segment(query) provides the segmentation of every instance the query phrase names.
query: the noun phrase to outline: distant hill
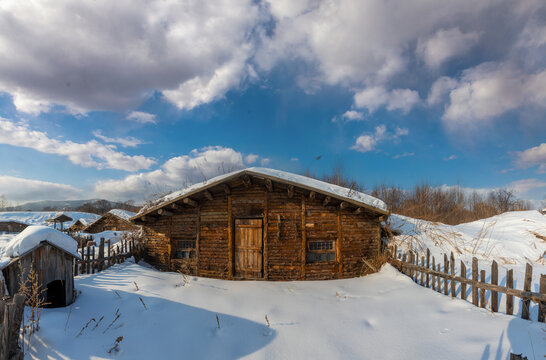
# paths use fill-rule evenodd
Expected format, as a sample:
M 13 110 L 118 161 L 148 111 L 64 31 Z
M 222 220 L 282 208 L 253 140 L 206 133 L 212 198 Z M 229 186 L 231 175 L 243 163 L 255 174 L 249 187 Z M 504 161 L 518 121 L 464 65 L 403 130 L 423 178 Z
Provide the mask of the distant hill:
M 102 199 L 89 199 L 85 200 L 45 200 L 25 203 L 21 205 L 6 208 L 4 211 L 82 211 L 102 213 L 112 209 L 119 208 L 137 212 L 139 208 L 131 204 L 125 203 L 114 202 Z

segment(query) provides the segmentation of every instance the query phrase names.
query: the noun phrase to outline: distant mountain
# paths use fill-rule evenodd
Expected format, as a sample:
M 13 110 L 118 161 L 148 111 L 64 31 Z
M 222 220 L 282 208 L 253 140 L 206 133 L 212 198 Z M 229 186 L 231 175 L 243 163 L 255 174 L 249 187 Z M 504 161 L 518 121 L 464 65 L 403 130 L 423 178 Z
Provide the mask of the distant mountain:
M 85 200 L 45 200 L 25 203 L 21 205 L 6 208 L 5 211 L 74 211 L 81 207 L 85 204 L 101 202 L 111 208 L 125 208 L 128 206 L 122 203 L 109 201 L 101 199 L 89 199 Z

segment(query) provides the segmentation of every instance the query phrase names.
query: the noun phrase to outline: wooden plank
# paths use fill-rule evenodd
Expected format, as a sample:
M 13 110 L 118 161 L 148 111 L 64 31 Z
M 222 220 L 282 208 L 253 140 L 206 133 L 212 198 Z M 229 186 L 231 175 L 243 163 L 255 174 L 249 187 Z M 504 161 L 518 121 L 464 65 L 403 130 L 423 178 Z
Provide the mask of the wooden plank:
M 461 260 L 460 265 L 460 276 L 465 279 L 466 279 L 466 267 L 465 263 Z M 466 300 L 466 295 L 467 285 L 465 282 L 461 282 L 461 299 Z
M 269 192 L 273 192 L 273 184 L 271 180 L 269 179 L 265 179 L 265 184 L 266 188 L 268 191 Z
M 233 280 L 233 245 L 234 247 L 233 240 L 233 230 L 232 207 L 232 196 L 228 194 L 227 199 L 227 206 L 228 228 L 228 278 Z
M 316 192 L 312 191 L 310 191 L 309 195 L 309 199 L 314 200 L 316 196 Z
M 448 278 L 446 275 L 444 278 L 444 295 L 448 295 L 449 293 L 448 282 Z M 444 272 L 447 276 L 448 272 L 448 261 L 447 254 L 444 254 Z
M 420 283 L 422 286 L 425 286 L 425 280 L 424 282 L 425 276 L 425 272 L 421 272 L 421 276 Z M 425 258 L 423 255 L 421 258 L 421 265 L 424 266 L 425 264 Z
M 506 298 L 506 312 L 509 316 L 513 314 L 513 295 L 507 295 Z M 511 269 L 507 271 L 506 280 L 506 287 L 510 289 L 514 289 L 513 273 L 513 269 Z
M 107 249 L 108 262 L 108 266 L 109 266 L 113 265 L 111 263 L 111 241 L 110 239 L 106 242 L 108 242 Z
M 357 215 L 361 213 L 363 212 L 361 211 L 363 211 L 361 207 L 358 207 L 357 209 L 353 211 L 353 214 Z
M 157 213 L 162 216 L 171 216 L 175 215 L 171 212 L 163 208 L 159 209 Z
M 531 287 L 532 275 L 532 269 L 531 265 L 527 263 L 526 266 L 525 276 L 524 281 L 524 291 L 530 291 Z M 522 302 L 522 318 L 525 319 L 529 319 L 530 313 L 530 300 L 525 298 Z
M 478 262 L 477 258 L 473 257 L 472 260 L 472 279 L 476 284 L 478 281 Z M 478 289 L 474 284 L 472 287 L 472 303 L 476 306 L 478 306 Z
M 349 203 L 342 201 L 339 205 L 339 209 L 342 210 L 348 207 L 349 205 Z
M 182 202 L 187 205 L 194 207 L 196 207 L 198 206 L 198 202 L 190 198 L 185 198 L 181 200 L 183 201 Z
M 322 205 L 325 206 L 326 206 L 330 203 L 331 199 L 331 197 L 330 196 L 326 196 L 323 201 Z
M 203 191 L 203 194 L 207 199 L 212 201 L 214 198 L 211 192 L 207 190 Z
M 229 185 L 226 184 L 222 184 L 222 186 L 226 195 L 230 195 L 231 193 L 231 187 L 230 189 Z
M 407 275 L 406 269 L 407 269 L 405 265 L 406 263 L 407 254 L 405 252 L 402 257 L 402 263 L 401 261 L 402 269 L 402 273 L 406 274 Z
M 98 267 L 98 271 L 102 271 L 104 266 L 104 246 L 105 240 L 104 238 L 100 238 L 99 253 L 98 257 L 99 259 Z
M 342 278 L 342 254 L 341 249 L 342 249 L 341 245 L 342 241 L 342 217 L 341 208 L 338 209 L 337 224 L 337 231 L 336 252 L 336 258 L 338 265 L 338 274 L 339 278 Z
M 306 201 L 305 196 L 302 196 L 301 209 L 301 216 L 302 224 L 301 222 L 302 232 L 301 257 L 301 280 L 305 280 L 305 275 L 306 253 L 306 218 Z
M 538 321 L 541 322 L 545 322 L 546 318 L 546 301 L 541 301 L 539 304 L 538 317 Z M 546 294 L 546 274 L 541 274 L 539 288 L 540 293 L 542 294 Z
M 496 285 L 498 285 L 498 266 L 497 262 L 493 259 L 491 270 L 491 284 Z M 491 311 L 494 312 L 498 312 L 498 292 L 494 291 L 490 291 L 491 301 Z
M 430 269 L 430 251 L 427 247 L 426 256 L 426 268 L 429 269 Z M 428 273 L 426 273 L 426 287 L 429 288 L 430 288 L 430 274 Z
M 452 298 L 455 297 L 456 293 L 456 283 L 454 279 L 455 277 L 455 267 L 454 265 L 455 261 L 453 252 L 451 252 L 450 259 L 450 272 L 452 276 L 451 281 L 451 296 Z
M 293 185 L 289 185 L 287 191 L 288 198 L 292 198 L 294 194 L 294 187 Z
M 481 308 L 485 308 L 486 302 L 486 291 L 484 288 L 480 288 L 480 306 Z M 480 273 L 480 282 L 482 283 L 486 283 L 486 274 L 485 270 L 481 270 Z
M 437 292 L 440 293 L 442 293 L 441 280 L 440 276 L 438 276 Z M 437 265 L 437 273 L 440 274 L 441 272 L 441 266 L 439 262 Z

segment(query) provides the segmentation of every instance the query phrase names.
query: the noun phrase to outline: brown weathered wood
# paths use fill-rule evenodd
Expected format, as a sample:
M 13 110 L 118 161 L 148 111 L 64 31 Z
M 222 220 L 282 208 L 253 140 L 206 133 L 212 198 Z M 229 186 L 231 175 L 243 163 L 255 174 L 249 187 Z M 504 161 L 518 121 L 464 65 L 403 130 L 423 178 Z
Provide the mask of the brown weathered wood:
M 480 288 L 480 306 L 481 308 L 485 308 L 486 304 L 486 289 L 484 288 Z M 480 273 L 480 282 L 485 284 L 486 282 L 486 274 L 485 270 L 481 270 Z
M 235 219 L 234 261 L 234 277 L 248 279 L 259 279 L 263 278 L 263 219 Z
M 339 208 L 338 211 L 338 220 L 337 231 L 336 252 L 336 260 L 338 264 L 338 275 L 341 279 L 342 275 L 342 249 L 341 245 L 342 239 L 342 219 L 341 208 Z
M 538 321 L 541 322 L 545 322 L 546 318 L 546 301 L 541 301 L 540 303 L 539 301 L 538 317 Z M 542 294 L 546 294 L 546 274 L 541 274 L 539 288 L 540 293 Z
M 198 202 L 190 198 L 185 198 L 181 200 L 183 201 L 182 202 L 187 205 L 194 207 L 196 207 L 198 206 Z
M 233 229 L 232 206 L 232 196 L 228 194 L 227 201 L 227 206 L 228 228 L 228 278 L 233 280 Z
M 434 290 L 436 290 L 436 275 L 432 274 L 432 287 L 430 287 Z M 432 260 L 432 270 L 435 270 L 435 259 L 433 255 Z M 427 273 L 428 275 L 428 272 Z
M 529 292 L 531 288 L 532 276 L 532 269 L 531 265 L 527 263 L 526 266 L 525 276 L 524 281 L 524 289 L 522 290 Z M 530 311 L 530 300 L 525 298 L 522 302 L 522 318 L 525 319 L 529 319 Z
M 207 190 L 205 190 L 204 192 L 203 190 L 203 195 L 209 200 L 213 200 L 214 198 L 211 192 Z
M 429 269 L 430 269 L 430 251 L 427 247 L 426 256 L 426 268 Z M 426 273 L 426 287 L 429 288 L 430 288 L 430 277 L 429 273 Z
M 402 257 L 401 265 L 402 267 L 402 273 L 406 274 L 407 276 L 407 267 L 405 266 L 406 264 L 407 255 L 405 252 Z
M 472 279 L 474 283 L 472 287 L 472 303 L 476 306 L 478 306 L 478 289 L 476 285 L 475 285 L 478 281 L 478 262 L 477 258 L 473 257 L 472 260 Z
M 420 285 L 425 286 L 425 272 L 421 272 Z M 421 258 L 421 266 L 425 266 L 425 258 L 423 255 Z
M 174 203 L 170 205 L 170 207 L 172 210 L 176 210 L 180 211 L 183 210 L 183 207 L 180 206 L 175 203 Z
M 247 175 L 243 175 L 241 178 L 241 179 L 243 183 L 246 188 L 249 188 L 252 184 L 250 177 Z
M 269 196 L 268 192 L 264 192 L 264 227 L 263 242 L 264 254 L 263 252 L 264 260 L 264 279 L 268 280 L 269 278 L 269 220 Z M 268 180 L 270 179 L 265 179 Z
M 491 284 L 494 285 L 498 285 L 498 265 L 497 263 L 494 259 L 492 263 L 491 274 Z M 490 292 L 491 296 L 491 311 L 494 312 L 498 312 L 498 292 L 496 291 L 492 291 Z
M 448 269 L 448 264 L 449 266 L 447 254 L 444 254 L 444 272 L 446 275 L 444 278 L 444 295 L 448 295 L 449 293 L 448 283 L 448 279 L 447 275 L 449 270 Z
M 506 312 L 509 316 L 513 314 L 513 295 L 508 295 L 507 293 L 506 298 Z M 514 288 L 513 273 L 513 269 L 511 269 L 507 271 L 506 280 L 506 286 L 509 290 Z
M 158 214 L 162 216 L 172 216 L 173 214 L 174 213 L 169 211 L 162 208 L 158 210 Z
M 451 296 L 452 298 L 456 296 L 456 283 L 454 279 L 455 277 L 455 264 L 454 266 L 455 261 L 453 252 L 451 252 L 450 259 L 450 272 L 452 277 L 451 280 Z
M 466 266 L 464 262 L 462 260 L 460 263 L 460 277 L 466 279 Z M 465 282 L 461 282 L 461 299 L 466 300 L 466 295 L 467 285 Z
M 316 192 L 312 191 L 310 191 L 309 195 L 309 199 L 312 200 L 314 200 L 316 196 Z
M 287 191 L 288 198 L 292 198 L 294 194 L 294 187 L 293 185 L 289 185 Z
M 231 187 L 230 189 L 229 185 L 225 184 L 222 184 L 222 188 L 223 188 L 226 195 L 230 195 L 231 193 Z
M 301 219 L 302 237 L 301 242 L 302 240 L 301 251 L 301 279 L 303 280 L 305 279 L 305 275 L 306 253 L 307 242 L 306 235 L 306 200 L 304 196 L 302 196 L 301 203 Z
M 323 206 L 327 206 L 330 202 L 331 201 L 331 197 L 330 196 L 326 196 L 323 201 L 322 204 Z
M 349 203 L 342 201 L 339 205 L 339 209 L 342 210 L 348 207 L 349 207 Z
M 362 211 L 363 211 L 361 207 L 356 208 L 353 212 L 353 214 L 357 215 L 362 213 Z
M 265 186 L 268 192 L 273 192 L 273 184 L 271 180 L 269 179 L 265 179 Z
M 91 272 L 92 265 L 91 264 L 91 247 L 89 246 L 87 246 L 87 259 L 88 261 L 86 267 L 86 274 L 90 274 Z
M 108 262 L 108 266 L 110 266 L 112 265 L 111 254 L 111 240 L 107 240 L 107 250 Z
M 102 271 L 104 266 L 104 246 L 105 240 L 104 238 L 100 238 L 99 253 L 98 257 L 99 259 L 98 267 L 98 271 Z
M 441 266 L 439 262 L 437 265 L 438 282 L 437 287 L 437 291 L 438 293 L 442 293 L 441 279 L 441 275 L 444 275 L 441 272 Z M 440 263 L 440 260 L 439 261 Z
M 201 220 L 201 206 L 198 206 L 196 212 L 197 210 L 196 221 L 196 263 L 199 264 L 200 254 L 200 240 Z M 197 273 L 199 276 L 199 272 L 197 269 Z

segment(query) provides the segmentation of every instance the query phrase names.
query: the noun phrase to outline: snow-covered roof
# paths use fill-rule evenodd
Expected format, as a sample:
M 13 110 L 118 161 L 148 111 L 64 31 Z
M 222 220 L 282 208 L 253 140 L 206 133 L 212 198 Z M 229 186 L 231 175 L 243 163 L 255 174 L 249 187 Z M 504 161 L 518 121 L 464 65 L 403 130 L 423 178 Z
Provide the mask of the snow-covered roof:
M 1 263 L 4 263 L 6 258 L 12 258 L 21 256 L 40 246 L 41 243 L 45 241 L 75 257 L 80 258 L 80 256 L 77 251 L 77 242 L 71 237 L 61 232 L 46 226 L 29 226 L 20 233 L 13 237 L 6 247 L 5 247 L 0 255 Z
M 125 220 L 128 221 L 134 216 L 136 215 L 136 213 L 125 210 L 119 209 L 113 209 L 108 212 L 109 213 Z
M 266 168 L 253 167 L 221 175 L 206 181 L 194 184 L 184 189 L 169 194 L 142 208 L 136 217 L 154 210 L 208 188 L 240 176 L 244 174 L 275 180 L 284 183 L 309 189 L 341 199 L 356 203 L 362 206 L 375 209 L 379 212 L 387 214 L 388 212 L 386 204 L 381 200 L 361 192 L 357 191 L 304 176 L 278 170 Z

